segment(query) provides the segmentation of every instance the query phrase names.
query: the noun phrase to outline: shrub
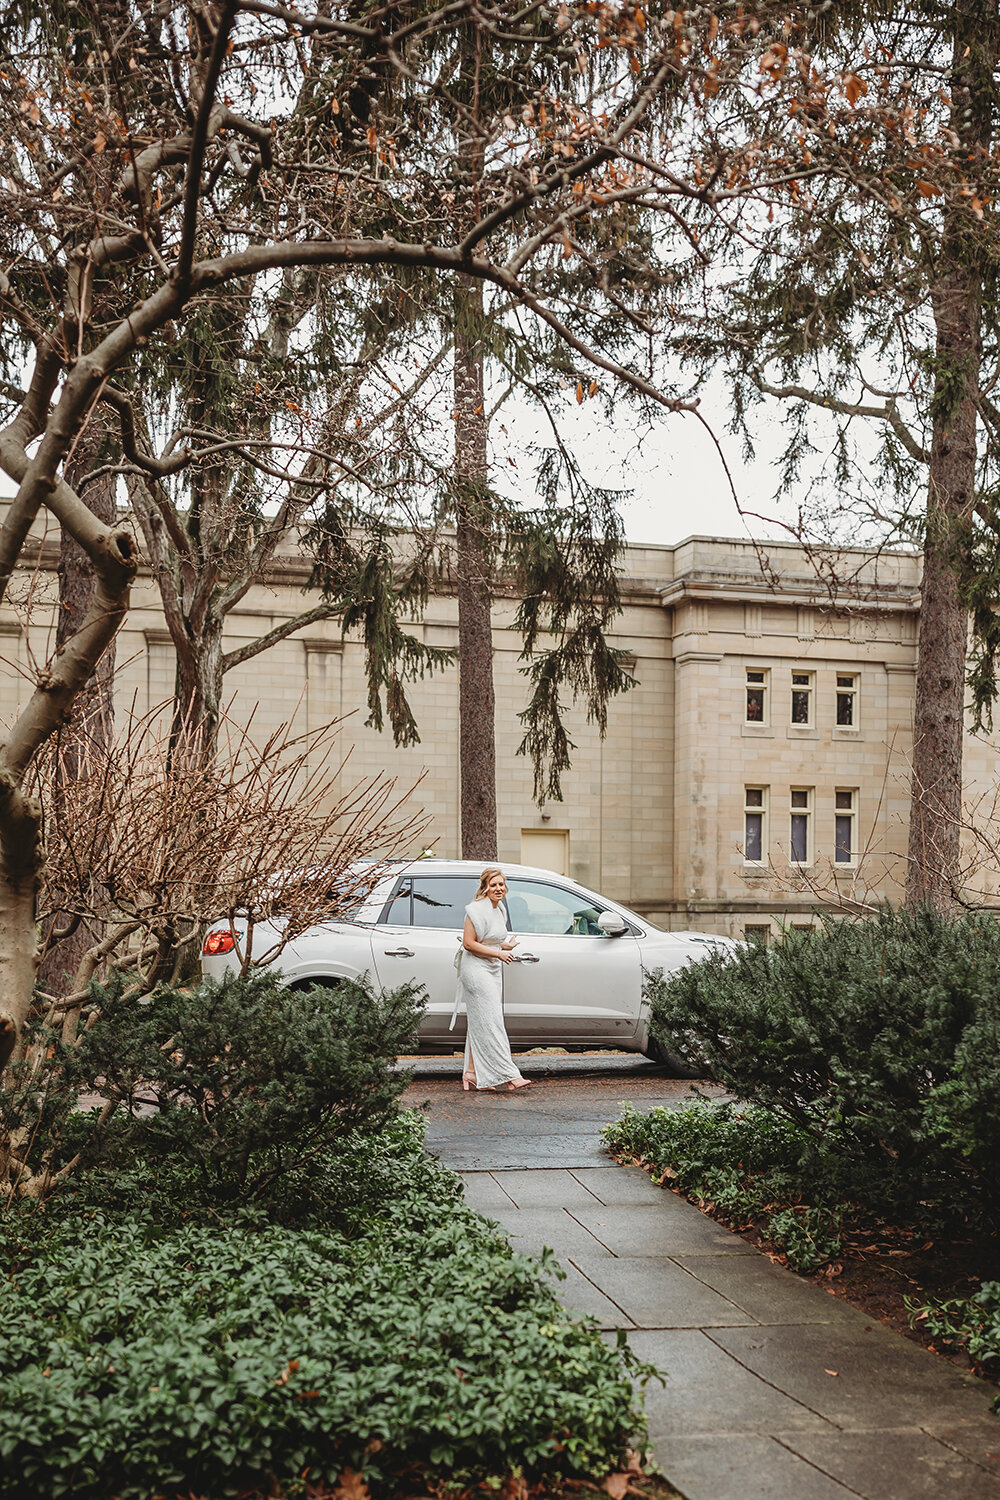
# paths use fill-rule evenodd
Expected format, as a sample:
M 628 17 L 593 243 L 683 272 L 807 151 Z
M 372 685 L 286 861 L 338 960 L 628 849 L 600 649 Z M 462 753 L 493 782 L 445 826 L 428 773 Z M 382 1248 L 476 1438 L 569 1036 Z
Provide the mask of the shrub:
M 759 1107 L 699 1101 L 678 1109 L 656 1107 L 645 1113 L 626 1103 L 620 1119 L 604 1128 L 603 1135 L 614 1154 L 638 1161 L 661 1180 L 667 1180 L 696 1202 L 711 1206 L 720 1216 L 738 1227 L 753 1219 L 763 1219 L 763 1232 L 783 1252 L 795 1270 L 811 1272 L 837 1256 L 841 1250 L 841 1230 L 847 1209 L 842 1196 L 842 1163 L 818 1150 L 812 1138 L 793 1123 Z
M 952 922 L 927 909 L 916 914 L 886 909 L 867 922 L 839 921 L 807 936 L 792 932 L 778 948 L 748 947 L 733 955 L 715 955 L 668 978 L 653 976 L 647 987 L 654 1038 L 689 1061 L 701 1063 L 725 1088 L 791 1122 L 827 1157 L 834 1153 L 847 1165 L 851 1194 L 878 1210 L 913 1212 L 922 1201 L 954 1196 L 956 1171 L 984 1213 L 997 1207 L 995 1165 L 1000 1129 L 996 1087 L 1000 1079 L 1000 926 L 989 916 L 967 916 Z
M 73 1049 L 54 1040 L 50 1066 L 61 1088 L 49 1091 L 48 1117 L 38 1139 L 58 1142 L 52 1170 L 80 1152 L 87 1167 L 104 1165 L 128 1176 L 138 1171 L 155 1194 L 176 1195 L 170 1182 L 180 1174 L 187 1204 L 276 1199 L 338 1139 L 361 1130 L 378 1131 L 389 1118 L 407 1078 L 391 1071 L 396 1055 L 412 1045 L 422 1001 L 413 986 L 378 995 L 356 982 L 302 993 L 283 988 L 263 974 L 183 989 L 163 985 L 143 1004 L 129 998 L 121 977 L 99 992 L 99 1019 Z M 71 1113 L 78 1096 L 98 1093 L 115 1108 L 109 1120 Z M 14 1091 L 6 1104 L 31 1105 Z M 37 1169 L 41 1143 L 28 1163 Z
M 986 1281 L 972 1297 L 943 1300 L 922 1304 L 906 1299 L 911 1325 L 922 1324 L 924 1331 L 947 1351 L 965 1348 L 971 1359 L 989 1375 L 1000 1373 L 1000 1281 Z M 1000 1395 L 993 1402 L 994 1410 L 1000 1411 Z
M 292 1485 L 299 1476 L 331 1481 L 347 1467 L 360 1471 L 376 1491 L 386 1492 L 410 1466 L 439 1468 L 460 1484 L 517 1471 L 595 1476 L 621 1464 L 627 1444 L 642 1427 L 631 1378 L 639 1370 L 624 1346 L 607 1346 L 593 1322 L 570 1319 L 534 1262 L 517 1254 L 463 1202 L 459 1181 L 422 1152 L 412 1124 L 395 1141 L 396 1190 L 393 1200 L 355 1224 L 353 1235 L 261 1223 L 165 1228 L 89 1215 L 62 1219 L 42 1246 L 23 1237 L 18 1269 L 0 1293 L 4 1346 L 0 1391 L 0 1495 L 19 1499 L 43 1494 L 73 1500 L 232 1491 L 242 1486 Z

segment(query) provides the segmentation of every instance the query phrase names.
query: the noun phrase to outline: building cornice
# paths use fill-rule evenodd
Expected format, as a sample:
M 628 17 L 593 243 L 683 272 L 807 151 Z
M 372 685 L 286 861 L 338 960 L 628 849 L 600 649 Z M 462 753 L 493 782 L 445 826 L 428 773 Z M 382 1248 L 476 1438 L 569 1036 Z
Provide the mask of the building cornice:
M 819 584 L 813 586 L 801 580 L 785 585 L 771 585 L 763 581 L 756 583 L 746 578 L 730 581 L 687 575 L 657 589 L 660 604 L 667 609 L 688 602 L 721 602 L 761 604 L 766 601 L 790 607 L 799 605 L 835 611 L 894 612 L 914 613 L 919 611 L 920 593 L 912 589 L 891 589 L 865 590 L 860 588 L 844 589 L 838 599 L 831 598 L 830 592 Z

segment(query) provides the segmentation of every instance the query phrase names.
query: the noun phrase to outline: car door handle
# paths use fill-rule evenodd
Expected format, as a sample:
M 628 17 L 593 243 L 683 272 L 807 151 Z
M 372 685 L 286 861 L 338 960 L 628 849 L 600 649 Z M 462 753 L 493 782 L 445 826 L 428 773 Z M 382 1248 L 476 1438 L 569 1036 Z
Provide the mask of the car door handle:
M 536 956 L 532 954 L 522 954 L 514 957 L 513 961 L 519 963 L 537 963 L 541 960 Z
M 407 948 L 400 948 L 393 950 L 383 950 L 385 956 L 404 957 L 414 957 L 414 950 Z

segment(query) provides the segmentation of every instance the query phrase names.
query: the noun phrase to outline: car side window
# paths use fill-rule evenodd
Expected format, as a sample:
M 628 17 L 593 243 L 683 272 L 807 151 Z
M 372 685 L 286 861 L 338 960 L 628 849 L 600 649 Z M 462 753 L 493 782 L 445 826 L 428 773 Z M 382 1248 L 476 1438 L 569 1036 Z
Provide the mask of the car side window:
M 535 934 L 601 936 L 597 920 L 605 909 L 576 893 L 546 883 L 513 879 L 509 883 L 507 902 L 511 930 L 516 934 Z
M 402 926 L 412 926 L 410 880 L 404 879 L 384 909 L 379 919 L 380 924 Z
M 453 877 L 413 876 L 410 881 L 412 892 L 412 914 L 411 923 L 414 927 L 433 928 L 460 931 L 464 926 L 466 906 L 476 897 L 476 881 L 467 877 Z

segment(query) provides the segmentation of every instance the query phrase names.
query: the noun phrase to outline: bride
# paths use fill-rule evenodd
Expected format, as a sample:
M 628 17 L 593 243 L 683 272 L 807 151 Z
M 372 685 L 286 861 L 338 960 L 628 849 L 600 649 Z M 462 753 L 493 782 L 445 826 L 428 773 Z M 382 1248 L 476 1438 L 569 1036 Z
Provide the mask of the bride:
M 467 1017 L 467 1033 L 463 1077 L 463 1088 L 494 1089 L 504 1084 L 509 1092 L 530 1085 L 514 1064 L 503 1020 L 501 965 L 511 963 L 518 938 L 508 934 L 505 918 L 499 907 L 507 889 L 502 870 L 488 866 L 482 873 L 475 899 L 467 906 L 459 973 L 457 999 L 464 1003 Z

